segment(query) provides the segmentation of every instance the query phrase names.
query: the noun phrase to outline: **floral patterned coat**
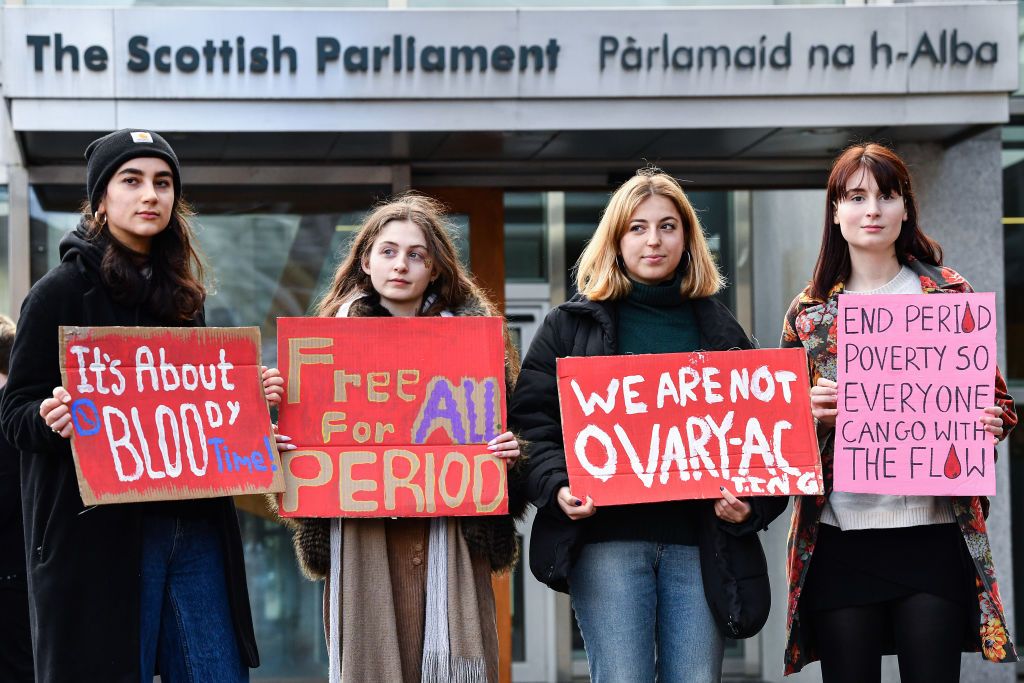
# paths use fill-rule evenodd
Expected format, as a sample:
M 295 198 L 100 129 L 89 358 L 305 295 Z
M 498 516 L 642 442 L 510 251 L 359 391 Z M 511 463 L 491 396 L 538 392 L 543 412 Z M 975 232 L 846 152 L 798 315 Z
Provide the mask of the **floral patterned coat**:
M 825 491 L 825 495 L 795 497 L 788 544 L 788 567 L 789 589 L 785 662 L 785 674 L 795 673 L 818 658 L 812 638 L 801 627 L 799 601 L 816 543 L 820 515 L 833 485 L 833 445 L 834 429 L 819 425 L 818 434 Z M 996 662 L 1015 662 L 1017 655 L 1007 627 L 995 573 L 993 558 L 986 529 L 985 517 L 988 511 L 988 499 L 981 497 L 953 497 L 953 509 L 976 569 L 976 584 L 980 609 L 979 636 L 965 639 L 963 651 L 980 651 L 985 659 Z M 827 302 L 812 298 L 808 288 L 794 299 L 785 318 L 781 346 L 786 347 L 804 347 L 808 355 L 810 381 L 813 385 L 819 377 L 836 380 L 836 319 L 838 311 L 838 295 L 845 289 L 842 282 L 831 289 Z M 925 293 L 966 293 L 974 291 L 961 275 L 949 268 L 912 261 L 909 265 L 920 278 Z M 996 403 L 1004 409 L 1004 438 L 1017 421 L 1012 398 L 1008 395 L 1005 381 L 997 369 L 995 384 Z

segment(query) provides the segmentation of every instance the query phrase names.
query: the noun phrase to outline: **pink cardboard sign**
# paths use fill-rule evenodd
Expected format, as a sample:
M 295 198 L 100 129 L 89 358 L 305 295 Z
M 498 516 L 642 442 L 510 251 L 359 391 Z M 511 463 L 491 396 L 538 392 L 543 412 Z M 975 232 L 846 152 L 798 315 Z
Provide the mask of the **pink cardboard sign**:
M 940 295 L 840 295 L 837 325 L 837 351 L 838 415 L 835 441 L 834 486 L 836 491 L 902 495 L 993 495 L 997 486 L 992 439 L 979 421 L 985 407 L 995 405 L 994 384 L 996 373 L 996 322 L 994 293 Z

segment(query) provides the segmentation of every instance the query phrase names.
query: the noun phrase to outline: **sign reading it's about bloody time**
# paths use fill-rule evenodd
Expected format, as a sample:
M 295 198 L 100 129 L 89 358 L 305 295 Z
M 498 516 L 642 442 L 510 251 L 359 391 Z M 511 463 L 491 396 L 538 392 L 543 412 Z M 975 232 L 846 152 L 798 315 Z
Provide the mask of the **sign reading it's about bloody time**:
M 904 495 L 994 495 L 996 485 L 995 448 L 979 420 L 985 408 L 995 404 L 996 348 L 995 298 L 993 293 L 934 295 L 840 295 L 837 325 L 837 358 L 838 410 L 835 441 L 834 488 L 839 491 Z
M 72 396 L 70 407 L 74 431 L 71 442 L 82 500 L 86 505 L 113 503 L 199 498 L 283 491 L 284 483 L 261 378 L 259 329 L 253 328 L 60 327 L 62 384 Z
M 822 491 L 820 461 L 810 411 L 806 357 L 800 349 L 767 350 L 640 355 L 558 359 L 557 372 L 565 451 L 571 490 L 576 497 L 590 496 L 598 506 L 699 498 L 720 498 L 722 485 L 737 495 L 811 495 Z
M 504 345 L 501 319 L 481 317 L 432 317 L 428 318 L 279 318 L 278 325 L 280 364 L 288 386 L 279 413 L 279 428 L 297 448 L 284 454 L 286 488 L 279 505 L 282 516 L 317 517 L 393 517 L 505 514 L 508 508 L 506 463 L 487 450 L 487 442 L 502 432 L 505 419 Z

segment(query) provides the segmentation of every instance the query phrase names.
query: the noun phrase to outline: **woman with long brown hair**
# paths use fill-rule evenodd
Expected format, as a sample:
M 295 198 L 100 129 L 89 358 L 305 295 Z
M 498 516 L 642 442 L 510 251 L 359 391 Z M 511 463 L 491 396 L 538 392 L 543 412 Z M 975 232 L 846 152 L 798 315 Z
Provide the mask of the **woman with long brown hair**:
M 838 295 L 962 293 L 974 291 L 961 275 L 943 264 L 942 248 L 921 230 L 909 169 L 896 153 L 882 145 L 872 143 L 850 146 L 834 162 L 828 182 L 822 245 L 810 285 L 793 300 L 784 322 L 782 346 L 806 348 L 810 372 L 812 413 L 817 423 L 826 495 L 795 498 L 789 546 L 788 646 L 786 652 L 786 674 L 820 658 L 825 683 L 880 681 L 882 654 L 896 653 L 902 682 L 938 683 L 959 681 L 960 651 L 980 651 L 991 661 L 1015 661 L 997 585 L 985 522 L 989 502 L 983 497 L 898 496 L 847 493 L 832 491 L 835 422 L 837 417 L 836 350 Z M 994 375 L 996 403 L 977 417 L 995 441 L 1003 439 L 1018 419 L 999 370 Z
M 69 441 L 72 435 L 71 393 L 60 384 L 59 326 L 133 326 L 188 327 L 204 325 L 203 268 L 193 243 L 189 209 L 182 196 L 180 170 L 174 150 L 154 131 L 122 129 L 93 141 L 86 150 L 88 198 L 78 227 L 60 242 L 61 262 L 34 285 L 24 301 L 11 359 L 11 372 L 0 410 L 3 432 L 22 453 L 21 474 L 33 644 L 37 681 L 150 682 L 158 668 L 164 682 L 201 680 L 227 682 L 248 681 L 248 669 L 259 665 L 248 599 L 239 527 L 232 498 L 115 504 L 83 508 Z M 268 399 L 280 400 L 280 380 L 264 376 Z
M 330 681 L 358 682 L 497 683 L 498 653 L 494 597 L 490 582 L 492 572 L 511 569 L 517 553 L 513 516 L 521 514 L 526 501 L 517 500 L 514 476 L 510 473 L 510 516 L 367 519 L 303 519 L 294 521 L 296 551 L 302 568 L 311 579 L 325 579 L 324 618 L 328 644 Z M 379 205 L 365 219 L 318 306 L 317 315 L 329 317 L 448 316 L 493 316 L 499 313 L 463 268 L 444 221 L 443 206 L 428 197 L 410 192 Z M 507 431 L 489 442 L 490 450 L 513 466 L 520 453 L 518 441 Z M 505 381 L 510 392 L 518 373 L 518 356 L 506 332 Z

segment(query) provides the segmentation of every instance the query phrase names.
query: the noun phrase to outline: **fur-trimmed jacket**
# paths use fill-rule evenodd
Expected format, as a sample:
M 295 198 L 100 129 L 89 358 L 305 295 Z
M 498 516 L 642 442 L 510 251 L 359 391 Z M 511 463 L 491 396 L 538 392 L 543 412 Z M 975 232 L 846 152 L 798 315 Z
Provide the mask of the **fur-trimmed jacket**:
M 493 571 L 498 572 L 510 570 L 517 560 L 519 551 L 514 522 L 525 514 L 526 504 L 524 479 L 525 475 L 525 456 L 520 456 L 508 471 L 509 514 L 496 516 L 461 517 L 461 529 L 471 553 L 476 556 L 487 558 Z M 303 573 L 312 580 L 323 580 L 330 571 L 330 518 L 297 518 L 283 520 L 294 532 L 293 539 L 296 555 Z M 353 302 L 348 310 L 347 317 L 390 317 L 390 312 L 382 306 L 376 293 L 371 293 Z M 511 396 L 519 371 L 518 354 L 506 329 L 505 336 L 505 369 L 506 395 Z M 493 314 L 483 302 L 474 299 L 451 313 L 455 316 L 487 316 Z

